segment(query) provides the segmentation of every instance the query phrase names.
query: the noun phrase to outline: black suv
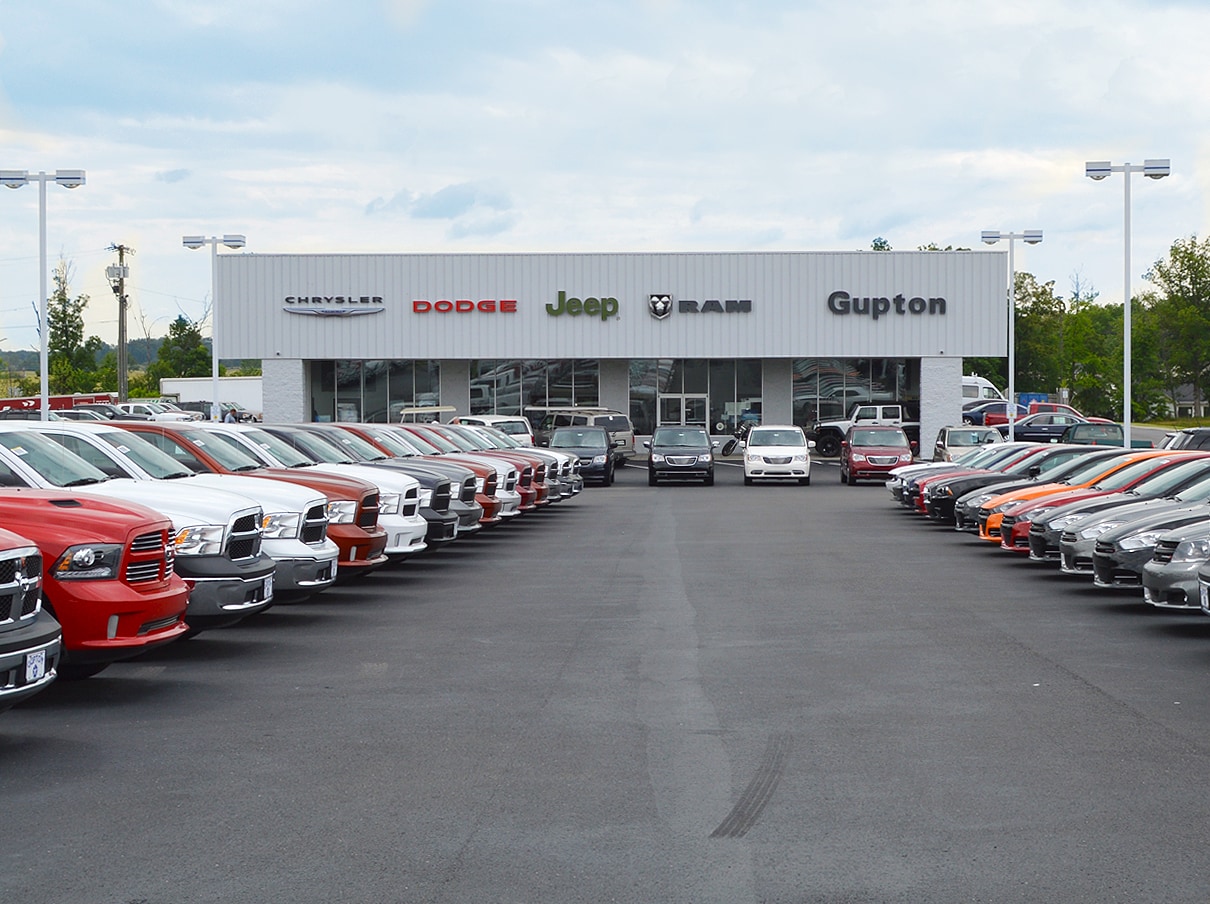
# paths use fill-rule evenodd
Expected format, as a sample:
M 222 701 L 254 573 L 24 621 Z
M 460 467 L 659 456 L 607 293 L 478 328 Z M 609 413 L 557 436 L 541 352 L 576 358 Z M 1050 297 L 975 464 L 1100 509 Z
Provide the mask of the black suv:
M 617 457 L 614 450 L 622 441 L 614 442 L 606 428 L 598 426 L 556 427 L 551 433 L 548 445 L 549 449 L 577 457 L 579 461 L 579 473 L 585 481 L 598 480 L 603 487 L 613 484 Z
M 714 484 L 714 469 L 713 450 L 717 443 L 713 443 L 705 428 L 686 426 L 661 426 L 656 428 L 651 440 L 643 443 L 650 451 L 648 469 L 648 484 L 653 487 L 662 479 L 684 480 L 689 479 L 701 480 L 708 487 Z

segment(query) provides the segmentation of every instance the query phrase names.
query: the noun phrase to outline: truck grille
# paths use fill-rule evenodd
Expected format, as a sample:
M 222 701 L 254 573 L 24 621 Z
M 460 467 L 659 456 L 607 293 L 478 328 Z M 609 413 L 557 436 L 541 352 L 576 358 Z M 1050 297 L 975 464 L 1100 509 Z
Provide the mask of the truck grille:
M 32 548 L 23 548 L 2 552 L 6 558 L 0 560 L 0 623 L 20 620 L 34 615 L 39 607 L 42 570 L 42 557 Z
M 165 531 L 153 531 L 136 536 L 130 545 L 127 565 L 125 571 L 125 580 L 132 584 L 156 581 L 167 578 L 172 574 L 174 550 L 169 546 Z
M 307 510 L 300 535 L 301 541 L 306 544 L 315 544 L 322 543 L 326 537 L 328 520 L 326 514 L 326 504 L 319 504 Z
M 1179 545 L 1179 541 L 1173 540 L 1161 540 L 1157 545 L 1153 553 L 1153 561 L 1160 563 L 1170 563 Z
M 460 498 L 463 503 L 470 504 L 475 501 L 476 483 L 474 476 L 470 476 L 463 481 L 461 488 L 461 493 Z
M 256 514 L 251 514 L 238 517 L 234 522 L 228 542 L 228 556 L 233 559 L 251 558 L 256 556 L 260 553 L 261 537 L 259 527 L 260 517 Z
M 377 525 L 379 512 L 378 507 L 379 498 L 377 493 L 372 493 L 363 498 L 358 512 L 356 522 L 358 526 L 367 529 L 372 529 Z
M 484 478 L 484 494 L 488 496 L 494 496 L 497 490 L 497 475 L 493 473 Z
M 437 482 L 432 491 L 430 501 L 430 507 L 434 512 L 443 513 L 448 512 L 451 499 L 451 486 L 449 480 Z
M 411 488 L 405 492 L 401 512 L 404 517 L 412 517 L 416 515 L 418 508 L 419 493 L 417 488 Z
M 518 478 L 518 484 L 522 487 L 528 488 L 532 485 L 533 477 L 533 469 L 527 466 L 522 469 Z

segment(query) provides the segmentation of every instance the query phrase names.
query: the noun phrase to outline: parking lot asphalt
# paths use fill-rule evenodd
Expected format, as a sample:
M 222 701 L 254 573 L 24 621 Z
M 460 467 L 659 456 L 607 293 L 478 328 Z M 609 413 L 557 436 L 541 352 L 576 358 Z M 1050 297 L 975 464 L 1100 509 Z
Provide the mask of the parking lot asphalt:
M 716 486 L 647 486 L 643 468 L 620 469 L 616 484 L 353 584 L 160 650 L 81 682 L 63 682 L 0 717 L 0 807 L 8 829 L 0 858 L 0 900 L 174 904 L 182 902 L 1005 902 L 1205 901 L 1207 889 L 1210 618 L 1149 613 L 1134 595 L 1103 594 L 896 510 L 882 486 L 843 487 L 834 464 L 816 464 L 811 486 L 744 486 L 737 466 L 720 464 Z

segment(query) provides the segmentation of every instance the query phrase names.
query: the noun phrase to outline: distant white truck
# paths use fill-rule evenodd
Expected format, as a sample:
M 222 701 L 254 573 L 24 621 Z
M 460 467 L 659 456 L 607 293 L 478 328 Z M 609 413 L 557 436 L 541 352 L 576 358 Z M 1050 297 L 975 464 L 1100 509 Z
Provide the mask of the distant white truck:
M 233 402 L 255 415 L 256 419 L 260 419 L 264 408 L 263 399 L 262 376 L 242 376 L 238 377 L 219 377 L 220 402 Z M 163 378 L 160 382 L 160 394 L 166 398 L 173 398 L 179 402 L 212 402 L 213 382 L 211 377 L 183 377 L 181 378 Z

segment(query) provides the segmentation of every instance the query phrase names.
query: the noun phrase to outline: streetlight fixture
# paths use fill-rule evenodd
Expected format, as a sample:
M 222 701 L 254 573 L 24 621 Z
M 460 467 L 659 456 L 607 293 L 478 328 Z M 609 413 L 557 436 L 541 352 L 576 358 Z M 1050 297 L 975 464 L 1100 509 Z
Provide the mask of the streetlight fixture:
M 1124 444 L 1128 449 L 1131 443 L 1132 399 L 1132 365 L 1131 256 L 1130 195 L 1131 173 L 1141 173 L 1148 178 L 1159 179 L 1170 176 L 1170 159 L 1166 158 L 1144 159 L 1143 165 L 1122 164 L 1117 166 L 1107 161 L 1086 161 L 1085 175 L 1095 181 L 1105 180 L 1111 173 L 1124 173 L 1124 288 L 1123 325 L 1124 350 L 1123 355 L 1123 425 Z
M 221 420 L 221 407 L 219 397 L 219 360 L 217 320 L 217 299 L 216 290 L 217 286 L 218 248 L 220 244 L 231 249 L 244 248 L 247 238 L 241 234 L 225 234 L 220 237 L 208 237 L 197 235 L 184 236 L 181 243 L 190 250 L 197 250 L 207 245 L 212 247 L 212 292 L 211 313 L 212 335 L 212 391 L 211 420 L 216 421 Z
M 984 230 L 981 235 L 982 241 L 990 245 L 998 243 L 1001 239 L 1009 241 L 1009 269 L 1008 292 L 1009 325 L 1008 336 L 1008 403 L 1005 408 L 1008 419 L 1008 441 L 1015 441 L 1015 421 L 1017 417 L 1017 408 L 1015 386 L 1015 240 L 1021 239 L 1028 244 L 1040 244 L 1043 239 L 1042 230 L 1029 230 L 1019 233 L 1008 233 L 990 230 Z
M 46 224 L 46 186 L 49 181 L 68 189 L 75 189 L 85 184 L 85 171 L 60 169 L 51 174 L 42 171 L 36 174 L 23 170 L 0 170 L 0 184 L 7 188 L 16 189 L 33 182 L 39 183 L 39 260 L 40 272 L 39 295 L 40 340 L 40 418 L 45 421 L 49 419 L 48 358 L 49 326 L 48 322 Z

